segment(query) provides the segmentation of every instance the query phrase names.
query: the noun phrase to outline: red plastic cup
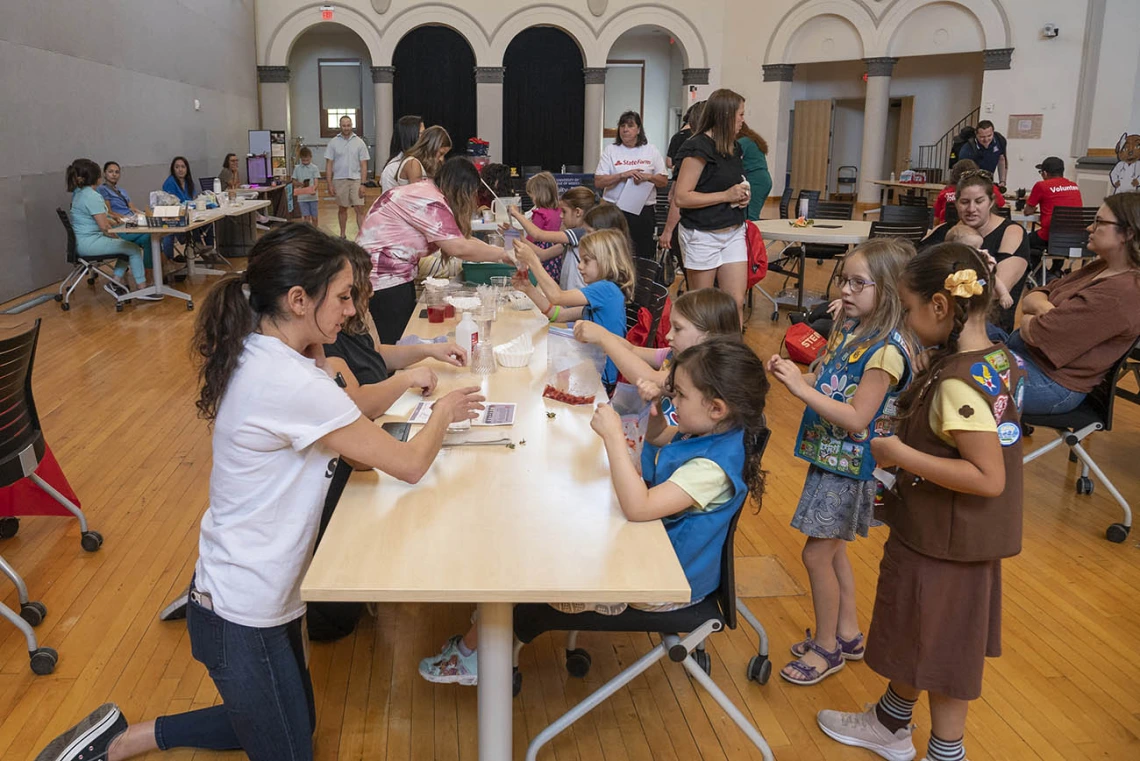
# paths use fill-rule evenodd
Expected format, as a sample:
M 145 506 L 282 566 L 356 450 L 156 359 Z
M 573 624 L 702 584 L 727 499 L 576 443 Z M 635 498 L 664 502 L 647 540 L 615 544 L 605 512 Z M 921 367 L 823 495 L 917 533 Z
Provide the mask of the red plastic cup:
M 442 323 L 446 318 L 446 307 L 442 306 L 428 306 L 427 309 L 429 323 Z

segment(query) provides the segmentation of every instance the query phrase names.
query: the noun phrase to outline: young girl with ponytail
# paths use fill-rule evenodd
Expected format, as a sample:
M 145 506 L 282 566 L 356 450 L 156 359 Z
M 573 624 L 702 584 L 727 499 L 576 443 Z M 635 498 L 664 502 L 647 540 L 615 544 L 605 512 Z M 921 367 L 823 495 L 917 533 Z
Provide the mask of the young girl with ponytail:
M 246 274 L 227 277 L 212 289 L 199 313 L 193 347 L 202 359 L 199 410 L 213 427 L 210 503 L 201 523 L 198 557 L 186 617 L 192 655 L 206 667 L 222 699 L 222 704 L 129 726 L 117 706 L 108 702 L 58 738 L 36 757 L 37 761 L 120 760 L 155 750 L 182 747 L 244 751 L 252 761 L 306 761 L 313 758 L 312 737 L 315 726 L 313 689 L 303 653 L 301 579 L 312 552 L 325 496 L 339 455 L 413 484 L 424 474 L 438 453 L 448 424 L 473 418 L 481 400 L 477 387 L 455 390 L 435 403 L 430 421 L 412 441 L 400 443 L 366 418 L 324 368 L 323 344 L 332 342 L 346 319 L 353 316 L 353 274 L 347 250 L 313 226 L 293 223 L 264 235 L 252 249 Z
M 896 469 L 894 486 L 885 493 L 881 516 L 889 527 L 866 648 L 866 664 L 890 681 L 884 696 L 863 714 L 823 710 L 816 719 L 824 733 L 843 744 L 866 748 L 892 761 L 909 761 L 915 757 L 911 721 L 913 708 L 923 690 L 929 694 L 932 725 L 926 758 L 930 761 L 963 761 L 963 739 L 969 702 L 980 696 L 985 657 L 1000 656 L 1001 600 L 1001 559 L 1020 553 L 1022 530 L 1022 460 L 1019 419 L 1025 380 L 1017 359 L 1004 345 L 990 343 L 984 326 L 994 293 L 993 274 L 975 250 L 959 243 L 942 243 L 911 260 L 904 271 L 899 292 L 909 327 L 923 345 L 933 347 L 927 365 L 898 400 L 902 418 L 896 435 L 873 438 L 870 449 L 879 467 Z

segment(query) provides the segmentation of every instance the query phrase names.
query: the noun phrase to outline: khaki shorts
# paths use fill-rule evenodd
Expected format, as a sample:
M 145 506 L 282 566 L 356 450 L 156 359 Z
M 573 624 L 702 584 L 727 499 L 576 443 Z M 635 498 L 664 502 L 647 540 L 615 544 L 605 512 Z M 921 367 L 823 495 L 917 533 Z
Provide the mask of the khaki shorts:
M 360 206 L 364 205 L 364 201 L 360 191 L 361 183 L 360 179 L 334 179 L 333 183 L 335 196 L 338 204 L 341 208 L 352 206 Z

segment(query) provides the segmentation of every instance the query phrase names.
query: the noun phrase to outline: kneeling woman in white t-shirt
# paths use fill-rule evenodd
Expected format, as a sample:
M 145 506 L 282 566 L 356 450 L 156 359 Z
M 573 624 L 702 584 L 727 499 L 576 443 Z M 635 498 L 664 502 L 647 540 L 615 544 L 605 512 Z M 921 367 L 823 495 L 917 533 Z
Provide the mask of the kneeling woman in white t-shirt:
M 481 400 L 475 387 L 454 391 L 439 400 L 425 429 L 408 443 L 399 442 L 368 420 L 324 369 L 323 345 L 333 341 L 345 319 L 353 315 L 353 273 L 344 247 L 334 246 L 328 235 L 309 225 L 293 224 L 267 234 L 254 246 L 245 276 L 232 276 L 215 285 L 199 314 L 194 346 L 204 359 L 198 409 L 213 426 L 210 504 L 201 522 L 199 553 L 187 614 L 192 655 L 206 667 L 224 702 L 220 705 L 129 726 L 117 707 L 108 702 L 54 742 L 36 758 L 66 761 L 88 758 L 115 761 L 154 750 L 181 747 L 244 751 L 252 761 L 311 760 L 315 716 L 312 685 L 303 654 L 301 580 L 311 555 L 323 504 L 338 454 L 414 484 L 436 458 L 448 424 L 473 417 Z

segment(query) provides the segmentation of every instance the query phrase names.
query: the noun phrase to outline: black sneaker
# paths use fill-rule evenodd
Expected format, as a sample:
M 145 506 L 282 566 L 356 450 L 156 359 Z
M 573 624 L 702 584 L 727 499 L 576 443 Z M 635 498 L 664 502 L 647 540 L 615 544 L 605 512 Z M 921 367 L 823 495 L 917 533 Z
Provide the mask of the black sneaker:
M 107 751 L 110 743 L 127 729 L 128 723 L 118 707 L 112 703 L 106 703 L 94 711 L 76 725 L 57 737 L 35 757 L 35 761 L 103 761 L 107 756 Z

